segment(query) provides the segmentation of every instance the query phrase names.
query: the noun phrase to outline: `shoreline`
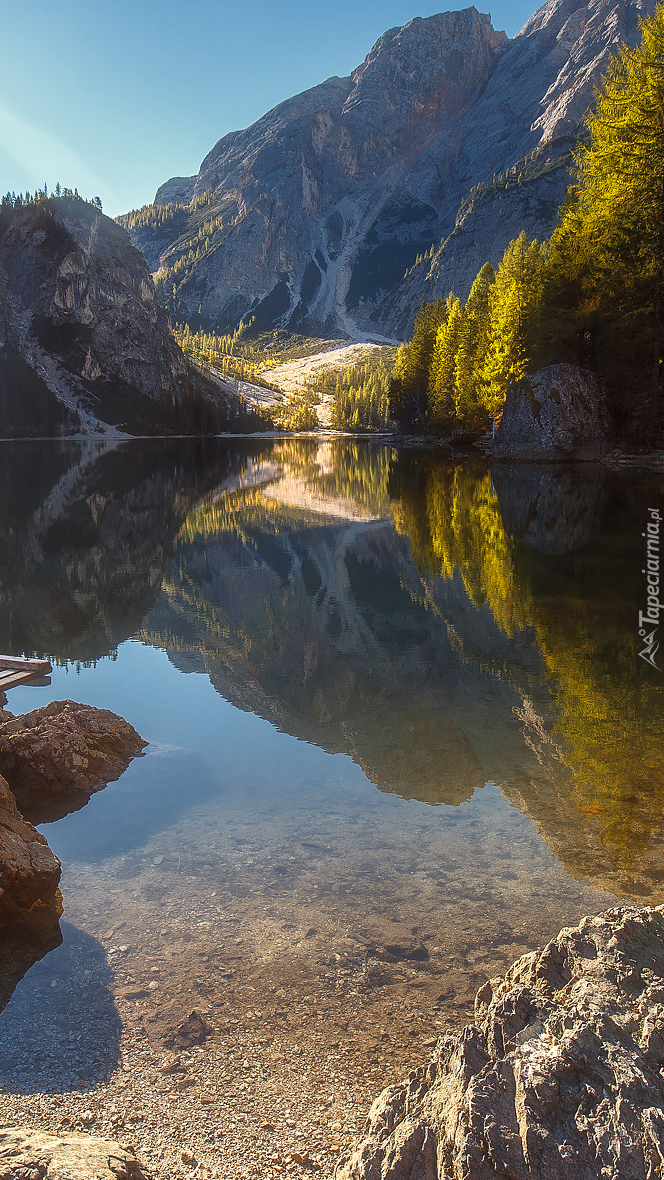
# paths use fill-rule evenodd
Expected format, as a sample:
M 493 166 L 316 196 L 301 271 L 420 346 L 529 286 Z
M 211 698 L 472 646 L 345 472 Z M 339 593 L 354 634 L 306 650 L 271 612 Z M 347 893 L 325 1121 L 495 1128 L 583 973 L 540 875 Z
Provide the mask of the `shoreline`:
M 447 439 L 429 435 L 405 435 L 387 432 L 346 432 L 331 430 L 300 432 L 268 432 L 179 435 L 140 435 L 110 440 L 107 435 L 96 434 L 10 438 L 0 438 L 0 444 L 50 442 L 63 444 L 84 443 L 104 444 L 113 448 L 139 441 L 178 441 L 189 440 L 200 441 L 241 439 L 272 440 L 317 440 L 329 442 L 338 439 L 354 439 L 372 443 L 390 444 L 398 448 L 432 450 L 449 448 L 449 458 L 455 461 L 482 456 L 487 462 L 501 465 L 559 467 L 582 465 L 604 466 L 616 471 L 624 468 L 644 467 L 664 472 L 664 449 L 641 452 L 623 452 L 617 447 L 602 456 L 590 459 L 570 456 L 527 458 L 505 457 L 493 458 L 489 449 L 470 446 L 456 447 Z

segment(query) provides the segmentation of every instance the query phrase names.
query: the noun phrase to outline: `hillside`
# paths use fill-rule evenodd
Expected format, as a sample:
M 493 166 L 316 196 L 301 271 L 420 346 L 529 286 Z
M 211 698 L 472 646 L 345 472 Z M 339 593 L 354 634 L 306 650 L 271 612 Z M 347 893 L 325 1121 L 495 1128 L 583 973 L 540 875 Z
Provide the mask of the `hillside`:
M 550 235 L 569 182 L 570 153 L 599 77 L 619 43 L 638 41 L 638 16 L 653 10 L 652 0 L 550 0 L 511 41 L 474 8 L 415 20 L 385 33 L 350 78 L 334 78 L 279 105 L 246 130 L 227 135 L 212 148 L 195 177 L 168 180 L 157 192 L 154 205 L 120 218 L 156 275 L 161 300 L 181 319 L 227 331 L 251 315 L 258 331 L 275 326 L 340 334 L 352 339 L 396 339 L 408 334 L 419 302 L 446 294 L 451 287 L 463 298 L 483 261 L 498 261 L 507 243 L 522 230 L 541 238 Z
M 238 399 L 225 395 L 193 369 L 172 337 L 167 316 L 158 304 L 150 275 L 142 255 L 132 246 L 125 231 L 92 204 L 74 197 L 41 198 L 0 207 L 0 437 L 41 437 L 94 434 L 117 438 L 134 434 L 196 433 L 236 427 L 246 420 Z

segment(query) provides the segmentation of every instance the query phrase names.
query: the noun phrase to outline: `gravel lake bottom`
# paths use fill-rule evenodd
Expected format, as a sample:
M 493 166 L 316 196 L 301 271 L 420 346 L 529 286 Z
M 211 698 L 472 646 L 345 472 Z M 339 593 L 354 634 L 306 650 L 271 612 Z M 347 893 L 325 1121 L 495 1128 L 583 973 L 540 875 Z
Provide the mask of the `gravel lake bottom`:
M 501 973 L 518 957 L 591 908 L 602 909 L 613 899 L 569 879 L 528 822 L 490 786 L 460 808 L 451 825 L 441 825 L 438 811 L 427 809 L 417 818 L 414 842 L 404 843 L 402 805 L 347 817 L 327 815 L 325 824 L 313 828 L 308 812 L 256 826 L 256 816 L 226 814 L 222 837 L 208 808 L 110 866 L 69 866 L 62 882 L 67 903 L 63 945 L 32 969 L 5 1012 L 0 1031 L 3 1121 L 63 1133 L 82 1130 L 132 1146 L 154 1177 L 266 1177 L 311 1171 L 331 1178 L 335 1165 L 358 1137 L 372 1101 L 384 1086 L 399 1081 L 429 1058 L 438 1035 L 471 1019 L 474 993 L 486 978 Z M 491 886 L 481 878 L 492 867 Z

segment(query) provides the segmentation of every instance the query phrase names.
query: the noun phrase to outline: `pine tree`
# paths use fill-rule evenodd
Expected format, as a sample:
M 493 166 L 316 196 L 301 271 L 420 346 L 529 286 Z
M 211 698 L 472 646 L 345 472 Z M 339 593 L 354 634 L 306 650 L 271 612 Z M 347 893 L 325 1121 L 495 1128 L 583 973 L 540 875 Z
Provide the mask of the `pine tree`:
M 398 349 L 390 392 L 390 416 L 405 426 L 423 423 L 428 412 L 427 391 L 429 383 L 429 373 L 437 329 L 447 317 L 446 301 L 440 299 L 432 303 L 423 302 L 415 318 L 412 340 Z
M 488 300 L 489 316 L 488 346 L 480 377 L 479 398 L 489 417 L 494 420 L 501 412 L 508 386 L 525 376 L 537 347 L 547 247 L 535 241 L 530 242 L 523 231 L 506 249 L 491 287 Z
M 428 396 L 430 417 L 437 425 L 448 427 L 452 425 L 455 415 L 455 385 L 456 363 L 464 315 L 458 298 L 451 291 L 446 302 L 446 313 L 445 322 L 437 329 L 429 375 Z
M 563 210 L 561 226 L 553 233 L 547 277 L 543 360 L 566 359 L 592 365 L 610 381 L 623 402 L 627 391 L 633 403 L 641 388 L 649 388 L 652 405 L 656 407 L 664 355 L 664 9 L 660 4 L 652 17 L 641 22 L 642 40 L 638 48 L 623 47 L 611 63 L 597 96 L 595 110 L 586 119 L 590 140 L 576 155 L 576 181 Z
M 496 276 L 492 264 L 486 263 L 479 272 L 472 286 L 465 308 L 459 335 L 459 343 L 456 360 L 455 387 L 455 403 L 456 415 L 460 425 L 469 428 L 483 427 L 483 410 L 479 398 L 479 389 L 481 369 L 489 347 L 490 337 L 489 296 Z

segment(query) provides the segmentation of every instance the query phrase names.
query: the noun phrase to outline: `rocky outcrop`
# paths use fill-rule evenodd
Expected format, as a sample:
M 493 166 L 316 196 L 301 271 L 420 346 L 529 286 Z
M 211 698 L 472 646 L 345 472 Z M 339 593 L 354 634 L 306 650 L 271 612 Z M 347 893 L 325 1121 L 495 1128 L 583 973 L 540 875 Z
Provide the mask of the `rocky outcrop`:
M 83 1134 L 70 1134 L 60 1137 L 25 1127 L 0 1128 L 0 1180 L 145 1180 L 145 1174 L 133 1151 L 121 1146 L 117 1142 Z
M 592 373 L 565 362 L 549 366 L 522 380 L 508 389 L 501 421 L 491 446 L 492 457 L 511 460 L 599 459 L 607 450 L 608 414 L 604 393 L 599 379 Z
M 123 229 L 90 203 L 72 198 L 53 198 L 30 205 L 0 210 L 0 438 L 94 434 L 118 437 L 134 434 L 194 433 L 233 426 L 240 403 L 221 393 L 190 367 L 170 332 L 167 317 L 157 303 L 153 283 L 144 260 Z
M 51 810 L 64 814 L 81 806 L 92 794 L 118 778 L 147 744 L 130 724 L 110 711 L 66 700 L 54 702 L 15 718 L 0 711 L 0 767 L 23 812 L 36 823 L 56 819 Z
M 51 822 L 85 805 L 91 794 L 122 775 L 128 764 L 147 744 L 127 722 L 109 711 L 62 700 L 17 717 L 0 708 L 0 769 L 8 778 L 0 777 L 0 1011 L 7 1005 L 16 985 L 33 963 L 62 942 L 59 924 L 62 908 L 58 885 L 62 866 L 32 823 Z
M 60 862 L 50 850 L 46 840 L 19 812 L 15 799 L 5 779 L 0 776 L 0 927 L 24 924 L 39 926 L 50 908 L 58 905 L 58 886 L 61 870 Z
M 600 1176 L 650 1180 L 661 1173 L 664 1151 L 664 907 L 618 908 L 583 920 L 578 927 L 563 930 L 543 950 L 520 958 L 503 978 L 492 979 L 476 994 L 476 1023 L 440 1040 L 430 1066 L 414 1071 L 406 1083 L 386 1089 L 375 1102 L 367 1119 L 365 1139 L 336 1172 L 337 1180 L 487 1180 L 592 1180 Z
M 209 323 L 230 329 L 244 316 L 254 316 L 258 327 L 312 325 L 353 336 L 369 332 L 403 338 L 421 301 L 456 291 L 463 299 L 484 261 L 497 262 L 508 242 L 523 229 L 536 238 L 548 238 L 569 182 L 569 165 L 578 130 L 609 56 L 623 40 L 633 45 L 639 38 L 638 16 L 653 10 L 653 0 L 550 0 L 511 41 L 474 8 L 417 19 L 385 33 L 351 77 L 334 78 L 279 105 L 246 130 L 224 136 L 206 157 L 196 177 L 171 179 L 157 191 L 156 204 L 172 206 L 169 216 L 126 218 L 133 240 L 145 253 L 153 270 L 180 262 L 178 272 L 166 276 L 169 299 L 175 282 L 182 317 L 201 315 Z M 207 204 L 205 232 L 199 233 L 202 204 Z

